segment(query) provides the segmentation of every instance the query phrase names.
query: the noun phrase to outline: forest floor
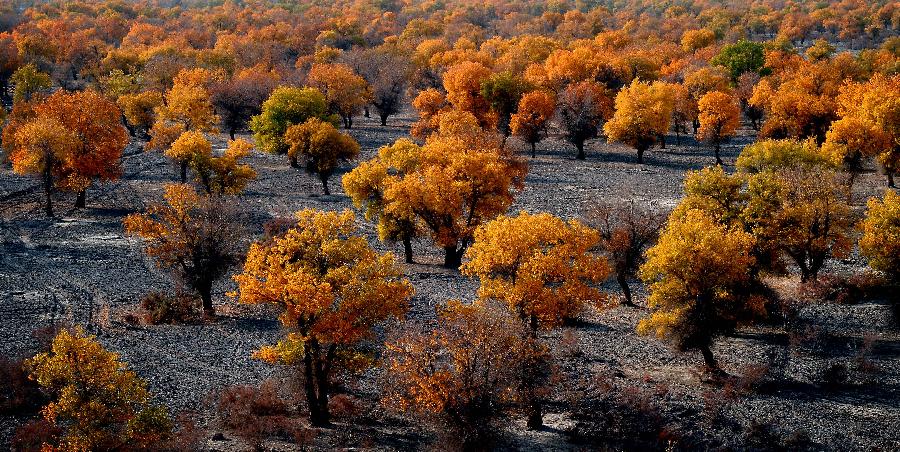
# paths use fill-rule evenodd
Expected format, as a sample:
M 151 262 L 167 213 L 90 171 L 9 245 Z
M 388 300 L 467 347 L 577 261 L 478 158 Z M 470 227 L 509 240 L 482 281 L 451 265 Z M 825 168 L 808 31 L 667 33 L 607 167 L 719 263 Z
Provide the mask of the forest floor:
M 506 449 L 555 450 L 594 448 L 571 440 L 591 436 L 609 413 L 592 409 L 598 391 L 616 388 L 633 399 L 652 393 L 651 409 L 670 431 L 689 431 L 724 447 L 747 449 L 749 438 L 767 438 L 760 427 L 779 438 L 807 435 L 815 447 L 828 450 L 900 450 L 900 331 L 884 300 L 811 300 L 795 278 L 774 278 L 768 282 L 800 309 L 788 327 L 777 323 L 744 329 L 718 341 L 714 349 L 725 371 L 737 378 L 728 388 L 702 382 L 699 353 L 682 353 L 653 338 L 637 336 L 635 326 L 647 309 L 622 307 L 584 313 L 578 321 L 546 336 L 559 359 L 559 389 L 547 407 L 546 429 L 528 432 L 519 416 L 501 427 L 500 445 Z M 127 148 L 122 179 L 89 189 L 86 209 L 71 209 L 75 196 L 56 195 L 57 219 L 44 217 L 37 181 L 15 175 L 6 164 L 0 168 L 0 356 L 21 357 L 33 355 L 38 343 L 33 332 L 60 322 L 84 324 L 108 348 L 118 353 L 148 383 L 153 394 L 173 412 L 198 412 L 208 435 L 207 447 L 212 450 L 245 450 L 248 445 L 216 423 L 212 401 L 225 385 L 258 384 L 267 379 L 292 380 L 291 369 L 266 364 L 252 358 L 253 351 L 278 339 L 280 330 L 275 312 L 268 308 L 240 306 L 224 294 L 235 286 L 227 278 L 214 291 L 219 319 L 197 325 L 133 325 L 122 320 L 148 292 L 173 290 L 171 280 L 143 255 L 140 242 L 123 236 L 122 217 L 161 199 L 164 184 L 173 180 L 177 171 L 160 153 L 143 153 L 139 142 Z M 597 139 L 587 143 L 588 160 L 574 160 L 574 147 L 554 138 L 538 144 L 538 157 L 530 160 L 526 186 L 511 210 L 544 211 L 566 218 L 578 218 L 599 202 L 631 201 L 667 210 L 679 201 L 684 173 L 715 163 L 709 148 L 684 137 L 680 146 L 672 135 L 666 149 L 653 148 L 640 166 L 633 150 Z M 336 210 L 353 208 L 340 186 L 340 173 L 331 178 L 332 195 L 324 196 L 316 178 L 290 167 L 284 157 L 255 152 L 249 161 L 259 174 L 240 200 L 252 235 L 258 238 L 266 221 L 306 208 Z M 337 419 L 335 428 L 318 431 L 311 444 L 313 448 L 416 449 L 434 447 L 435 436 L 416 422 L 387 411 L 377 403 L 378 370 L 372 370 L 353 391 L 360 409 L 352 416 Z M 449 299 L 473 300 L 478 283 L 442 267 L 440 251 L 425 238 L 415 244 L 415 264 L 407 265 L 407 274 L 416 289 L 409 318 L 433 318 L 435 306 Z M 361 159 L 369 159 L 380 147 L 408 134 L 411 117 L 405 114 L 381 128 L 375 119 L 358 118 L 351 133 L 362 145 Z M 866 198 L 883 192 L 883 178 L 872 170 L 858 179 L 853 209 L 861 214 Z M 827 265 L 824 280 L 865 273 L 865 263 L 856 253 Z M 741 147 L 753 140 L 752 132 L 746 130 L 722 152 L 730 171 Z M 402 248 L 377 242 L 374 227 L 357 217 L 373 245 L 402 255 Z M 20 418 L 0 417 L 0 441 L 4 445 Z M 273 440 L 265 445 L 271 450 L 295 450 L 299 445 Z M 643 287 L 635 281 L 636 301 L 641 306 L 647 297 Z M 508 144 L 525 152 L 525 145 L 512 139 Z M 608 286 L 611 297 L 621 296 L 617 286 Z

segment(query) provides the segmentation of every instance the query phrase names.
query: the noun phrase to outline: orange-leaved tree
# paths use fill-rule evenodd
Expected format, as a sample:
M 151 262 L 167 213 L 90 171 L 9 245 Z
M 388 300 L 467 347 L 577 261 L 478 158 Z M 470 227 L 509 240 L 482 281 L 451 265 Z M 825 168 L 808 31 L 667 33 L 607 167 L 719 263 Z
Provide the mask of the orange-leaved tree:
M 531 145 L 532 157 L 536 157 L 536 144 L 544 138 L 556 108 L 554 96 L 543 91 L 533 91 L 522 96 L 516 112 L 511 116 L 510 127 L 512 133 Z
M 165 149 L 164 154 L 178 164 L 180 168 L 180 179 L 183 184 L 187 179 L 187 170 L 191 162 L 210 158 L 212 154 L 212 145 L 201 132 L 188 130 L 184 132 Z
M 532 214 L 522 212 L 513 217 L 501 216 L 480 227 L 475 233 L 474 243 L 465 255 L 470 259 L 460 268 L 464 274 L 477 277 L 480 281 L 478 295 L 480 299 L 501 301 L 518 318 L 529 333 L 530 346 L 535 348 L 534 358 L 541 355 L 538 334 L 539 329 L 551 329 L 574 317 L 587 305 L 604 307 L 606 298 L 599 288 L 610 272 L 606 258 L 594 252 L 600 242 L 600 236 L 596 231 L 575 220 L 566 222 L 548 213 Z M 544 366 L 527 360 L 523 364 L 522 400 L 526 405 L 529 429 L 543 426 L 541 403 L 541 375 L 531 374 Z
M 50 441 L 40 445 L 41 450 L 81 451 L 92 450 L 155 449 L 172 434 L 172 422 L 165 408 L 153 404 L 145 381 L 140 378 L 121 361 L 118 354 L 108 351 L 92 336 L 87 335 L 81 327 L 70 330 L 62 330 L 53 338 L 49 351 L 41 353 L 26 361 L 30 378 L 38 383 L 52 399 L 42 410 L 43 418 L 60 432 L 56 435 L 49 431 Z
M 341 161 L 346 162 L 356 157 L 360 149 L 359 144 L 348 134 L 339 132 L 331 123 L 323 121 L 317 118 L 311 118 L 302 124 L 294 125 L 288 128 L 284 137 L 285 143 L 289 146 L 288 157 L 293 162 L 302 160 L 307 171 L 317 176 L 321 182 L 324 194 L 330 194 L 328 180 L 337 168 Z
M 413 263 L 412 239 L 421 234 L 422 230 L 415 216 L 403 217 L 393 216 L 399 213 L 411 213 L 407 211 L 387 209 L 385 191 L 388 186 L 418 167 L 421 147 L 407 139 L 400 139 L 391 145 L 382 147 L 375 158 L 361 163 L 342 178 L 343 188 L 353 202 L 356 208 L 363 208 L 366 220 L 376 221 L 379 238 L 383 241 L 400 241 L 404 244 L 405 263 Z
M 431 137 L 421 150 L 417 167 L 400 178 L 390 181 L 385 190 L 386 212 L 396 218 L 415 218 L 429 230 L 435 243 L 445 250 L 444 266 L 458 269 L 464 252 L 471 243 L 476 228 L 506 211 L 512 203 L 514 194 L 523 188 L 526 167 L 520 160 L 500 147 L 497 137 L 482 131 L 474 117 L 470 113 L 455 111 L 441 115 L 440 131 Z
M 273 346 L 265 346 L 256 353 L 258 357 L 268 362 L 296 365 L 302 368 L 304 386 L 311 422 L 315 425 L 328 425 L 330 418 L 328 402 L 332 392 L 331 379 L 341 370 L 361 370 L 371 365 L 373 359 L 359 346 L 373 338 L 375 326 L 391 319 L 399 319 L 405 314 L 413 289 L 390 253 L 378 254 L 358 232 L 352 211 L 325 212 L 308 209 L 297 213 L 295 226 L 268 240 L 251 245 L 241 274 L 234 277 L 238 285 L 237 295 L 241 303 L 256 304 L 272 304 L 283 309 L 280 319 L 287 332 L 283 340 Z
M 130 214 L 123 222 L 126 234 L 143 238 L 145 253 L 156 261 L 157 266 L 170 272 L 179 283 L 194 291 L 200 297 L 205 315 L 214 315 L 212 300 L 212 286 L 239 260 L 244 231 L 241 227 L 237 212 L 227 201 L 219 197 L 204 196 L 196 192 L 192 186 L 181 184 L 168 184 L 164 195 L 165 203 L 152 204 L 145 214 Z
M 345 128 L 351 128 L 353 123 L 352 117 L 361 112 L 364 106 L 372 100 L 372 94 L 368 83 L 348 66 L 344 64 L 316 64 L 310 70 L 307 80 L 309 86 L 319 89 L 324 95 L 332 112 L 339 115 L 342 119 Z
M 116 104 L 108 100 L 95 91 L 67 92 L 61 90 L 54 93 L 33 107 L 37 117 L 55 120 L 71 133 L 76 139 L 76 145 L 71 156 L 65 178 L 60 181 L 60 185 L 64 188 L 78 193 L 75 207 L 85 207 L 86 191 L 95 181 L 115 181 L 121 174 L 121 155 L 128 142 L 128 132 L 121 122 L 121 114 Z
M 418 119 L 412 126 L 410 132 L 411 136 L 424 140 L 438 129 L 440 114 L 448 110 L 449 106 L 445 95 L 436 89 L 430 88 L 420 92 L 412 103 L 418 114 Z
M 720 157 L 720 148 L 723 141 L 734 135 L 739 125 L 740 109 L 737 102 L 731 95 L 717 91 L 712 91 L 703 95 L 698 104 L 699 114 L 698 118 L 700 125 L 697 135 L 698 140 L 711 142 L 714 146 L 716 163 L 722 166 L 723 162 Z
M 596 137 L 602 122 L 609 119 L 612 115 L 612 102 L 608 90 L 601 84 L 591 81 L 583 81 L 566 87 L 558 97 L 557 105 L 559 124 L 563 131 L 566 140 L 576 146 L 578 159 L 582 160 L 586 158 L 584 147 L 585 140 Z

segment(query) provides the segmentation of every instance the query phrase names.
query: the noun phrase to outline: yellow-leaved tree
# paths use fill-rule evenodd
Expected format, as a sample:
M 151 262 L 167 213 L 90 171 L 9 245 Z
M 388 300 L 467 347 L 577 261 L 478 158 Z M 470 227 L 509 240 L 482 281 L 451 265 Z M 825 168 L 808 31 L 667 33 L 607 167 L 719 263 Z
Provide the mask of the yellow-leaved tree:
M 152 450 L 172 434 L 172 423 L 165 408 L 153 404 L 145 383 L 119 359 L 118 354 L 108 351 L 92 336 L 87 335 L 79 326 L 71 330 L 62 330 L 55 336 L 48 352 L 41 353 L 26 361 L 29 377 L 35 381 L 49 394 L 52 401 L 42 409 L 44 419 L 62 432 L 42 445 L 40 450 L 80 451 L 133 449 Z
M 476 119 L 467 112 L 454 111 L 441 115 L 439 130 L 421 149 L 418 166 L 398 179 L 391 179 L 384 190 L 385 212 L 395 218 L 416 218 L 431 234 L 434 242 L 445 250 L 444 265 L 449 268 L 460 267 L 463 254 L 471 243 L 477 227 L 505 212 L 512 203 L 514 194 L 523 188 L 526 167 L 520 160 L 501 147 L 496 136 L 482 131 Z
M 422 230 L 414 216 L 396 218 L 395 213 L 410 213 L 402 209 L 388 211 L 385 196 L 385 190 L 390 185 L 418 167 L 421 147 L 407 139 L 400 139 L 391 145 L 380 148 L 377 156 L 369 161 L 362 162 L 342 179 L 344 189 L 356 207 L 364 210 L 365 218 L 370 221 L 376 221 L 379 238 L 383 241 L 401 241 L 404 247 L 405 263 L 413 263 L 412 239 L 421 234 Z
M 718 370 L 718 364 L 711 350 L 711 346 L 715 338 L 730 331 L 747 316 L 763 312 L 762 298 L 748 297 L 747 287 L 751 281 L 753 237 L 739 228 L 723 225 L 700 210 L 689 210 L 680 216 L 671 218 L 656 245 L 647 251 L 647 260 L 640 269 L 641 277 L 648 286 L 649 294 L 648 305 L 653 313 L 640 321 L 637 332 L 647 335 L 651 334 L 674 343 L 680 349 L 699 349 L 709 370 Z
M 869 199 L 865 218 L 861 223 L 863 234 L 859 241 L 860 251 L 868 260 L 871 267 L 890 276 L 894 282 L 900 281 L 900 195 L 893 191 L 887 189 L 882 200 L 874 197 Z
M 310 70 L 307 81 L 310 87 L 319 89 L 324 95 L 332 112 L 339 115 L 343 121 L 345 128 L 352 128 L 352 117 L 358 114 L 372 99 L 372 92 L 368 83 L 348 66 L 344 64 L 315 64 Z
M 190 167 L 196 176 L 196 180 L 205 190 L 209 194 L 230 194 L 235 195 L 241 193 L 250 181 L 256 179 L 257 173 L 249 164 L 241 163 L 242 160 L 248 157 L 253 148 L 251 143 L 240 138 L 230 141 L 227 148 L 220 156 L 216 156 L 211 153 L 199 153 L 194 155 L 190 162 Z
M 192 161 L 198 161 L 211 158 L 212 154 L 212 145 L 201 132 L 189 130 L 182 133 L 178 138 L 173 141 L 169 147 L 164 150 L 164 154 L 175 162 L 180 167 L 180 179 L 181 183 L 185 183 L 187 179 L 187 170 Z
M 630 85 L 624 88 L 615 97 L 615 112 L 612 118 L 603 126 L 609 142 L 619 141 L 637 150 L 638 163 L 643 163 L 643 153 L 657 142 L 658 138 L 665 135 L 670 127 L 675 101 L 675 92 L 671 86 L 662 82 L 647 83 L 635 79 Z
M 360 148 L 358 143 L 348 134 L 339 132 L 331 123 L 323 121 L 317 118 L 311 118 L 302 124 L 290 126 L 284 136 L 285 143 L 289 146 L 288 157 L 293 162 L 302 160 L 307 171 L 318 176 L 322 185 L 324 194 L 329 195 L 328 180 L 337 168 L 339 163 L 351 160 L 358 155 Z
M 9 156 L 14 172 L 18 174 L 34 175 L 40 178 L 45 194 L 45 211 L 48 216 L 53 217 L 52 193 L 71 165 L 77 143 L 76 137 L 60 123 L 52 119 L 36 119 L 17 128 L 13 138 L 12 151 Z
M 600 241 L 600 233 L 574 220 L 566 222 L 548 213 L 532 214 L 522 212 L 514 217 L 501 216 L 480 227 L 475 233 L 475 241 L 466 254 L 469 259 L 461 269 L 464 274 L 480 278 L 479 299 L 501 301 L 520 320 L 530 334 L 529 341 L 536 352 L 529 354 L 535 359 L 541 356 L 538 334 L 539 329 L 551 329 L 576 315 L 587 305 L 604 307 L 606 298 L 598 287 L 609 275 L 609 267 L 605 258 L 594 252 Z M 523 363 L 523 401 L 527 404 L 528 426 L 533 429 L 542 426 L 541 380 L 547 375 L 540 375 L 541 363 L 527 360 Z
M 340 371 L 360 370 L 370 366 L 373 360 L 360 347 L 364 342 L 373 339 L 375 326 L 391 319 L 401 319 L 406 312 L 413 289 L 390 253 L 378 254 L 358 232 L 352 211 L 325 212 L 308 209 L 297 213 L 295 226 L 283 233 L 264 241 L 252 244 L 248 252 L 242 273 L 233 277 L 239 286 L 235 294 L 241 303 L 274 305 L 282 309 L 280 319 L 288 334 L 278 344 L 264 347 L 257 352 L 258 357 L 268 362 L 296 365 L 302 368 L 304 388 L 312 424 L 327 425 L 330 418 L 328 402 L 332 389 L 330 380 Z
M 556 108 L 554 97 L 549 93 L 541 91 L 533 91 L 524 95 L 519 102 L 517 112 L 511 116 L 510 125 L 511 133 L 520 138 L 531 146 L 532 157 L 536 157 L 536 144 L 546 136 L 547 130 Z

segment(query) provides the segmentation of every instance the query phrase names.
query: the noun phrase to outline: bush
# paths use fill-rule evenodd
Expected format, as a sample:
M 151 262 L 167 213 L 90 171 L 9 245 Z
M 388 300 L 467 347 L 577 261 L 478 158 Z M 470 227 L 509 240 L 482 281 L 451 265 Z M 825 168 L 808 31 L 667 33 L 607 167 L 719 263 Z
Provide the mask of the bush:
M 294 412 L 278 392 L 277 383 L 271 380 L 267 380 L 258 387 L 242 385 L 226 387 L 222 392 L 218 402 L 218 415 L 222 424 L 251 445 L 255 450 L 260 450 L 265 439 L 273 436 L 286 440 L 293 440 L 299 443 L 308 442 L 312 438 L 298 419 L 290 417 Z
M 158 292 L 151 292 L 141 300 L 142 316 L 145 323 L 153 325 L 164 324 L 176 324 L 193 323 L 199 319 L 199 301 L 196 297 L 186 294 L 182 294 L 171 295 Z
M 23 366 L 23 361 L 0 358 L 0 415 L 8 415 L 19 416 L 36 414 L 47 400 L 41 391 L 39 385 L 29 378 Z
M 37 452 L 43 450 L 42 445 L 54 443 L 63 432 L 60 428 L 43 419 L 37 419 L 29 422 L 16 429 L 10 444 L 10 449 L 15 452 Z
M 822 372 L 822 381 L 825 387 L 829 389 L 835 389 L 847 383 L 849 379 L 849 370 L 846 363 L 834 363 L 826 367 Z

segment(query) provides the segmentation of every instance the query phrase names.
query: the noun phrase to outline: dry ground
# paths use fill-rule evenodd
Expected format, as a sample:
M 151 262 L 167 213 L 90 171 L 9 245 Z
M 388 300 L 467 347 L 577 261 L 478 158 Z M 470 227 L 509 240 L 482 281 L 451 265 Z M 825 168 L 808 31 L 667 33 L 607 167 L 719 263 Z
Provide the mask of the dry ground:
M 160 199 L 164 183 L 172 181 L 177 171 L 160 154 L 142 153 L 137 143 L 128 148 L 122 180 L 90 189 L 87 209 L 71 210 L 73 196 L 57 195 L 57 219 L 43 217 L 40 193 L 34 180 L 14 175 L 6 165 L 0 169 L 0 231 L 3 240 L 0 270 L 0 354 L 23 357 L 34 352 L 33 330 L 62 321 L 85 324 L 147 380 L 153 393 L 173 410 L 206 410 L 211 395 L 224 386 L 239 383 L 256 384 L 265 379 L 288 377 L 291 372 L 254 361 L 251 352 L 279 337 L 279 324 L 270 310 L 238 306 L 224 296 L 233 285 L 226 280 L 214 293 L 222 319 L 210 324 L 181 326 L 131 326 L 121 319 L 148 291 L 171 289 L 170 280 L 143 256 L 139 242 L 123 237 L 121 218 Z M 810 334 L 795 341 L 780 327 L 758 327 L 721 340 L 714 349 L 726 371 L 739 376 L 756 365 L 769 365 L 780 383 L 771 390 L 746 394 L 713 410 L 715 389 L 699 382 L 699 355 L 675 352 L 660 341 L 635 335 L 635 325 L 646 310 L 625 308 L 585 313 L 581 321 L 551 335 L 551 343 L 560 342 L 561 394 L 548 408 L 548 429 L 528 433 L 517 420 L 505 427 L 504 444 L 513 449 L 575 449 L 567 433 L 578 421 L 562 401 L 598 374 L 627 387 L 666 388 L 660 411 L 679 427 L 692 429 L 725 445 L 741 446 L 729 437 L 755 422 L 773 422 L 787 432 L 804 431 L 824 450 L 900 449 L 900 336 L 885 304 L 876 300 L 850 304 L 814 303 L 802 308 L 796 327 Z M 710 150 L 687 138 L 677 147 L 670 136 L 668 149 L 651 149 L 644 165 L 637 165 L 633 150 L 595 140 L 589 143 L 587 161 L 574 161 L 574 147 L 553 138 L 539 144 L 539 155 L 531 163 L 525 188 L 512 210 L 545 211 L 571 219 L 598 201 L 633 200 L 664 209 L 679 201 L 684 172 L 714 163 Z M 353 207 L 340 188 L 339 174 L 332 179 L 333 196 L 321 196 L 317 179 L 289 167 L 284 158 L 256 153 L 250 158 L 260 177 L 249 186 L 241 202 L 248 215 L 248 230 L 258 236 L 265 221 L 308 207 L 335 210 Z M 353 447 L 384 449 L 424 448 L 433 438 L 419 424 L 387 413 L 372 401 L 377 372 L 371 372 L 357 389 L 365 411 L 356 419 L 338 421 L 338 428 L 318 433 L 316 448 Z M 477 283 L 440 267 L 440 251 L 425 240 L 416 244 L 416 263 L 406 269 L 416 289 L 411 318 L 432 317 L 434 306 L 449 298 L 473 299 Z M 363 144 L 362 159 L 371 157 L 378 147 L 408 134 L 409 115 L 392 119 L 389 127 L 379 127 L 374 119 L 359 119 L 351 133 Z M 849 364 L 849 383 L 835 390 L 822 386 L 823 370 L 835 363 Z M 870 171 L 857 183 L 857 202 L 883 189 L 881 177 Z M 825 271 L 845 276 L 865 270 L 857 255 L 832 263 Z M 210 449 L 241 450 L 245 445 L 226 432 L 224 441 L 208 441 Z M 729 165 L 751 137 L 748 131 L 723 150 Z M 874 370 L 863 372 L 854 367 L 868 337 L 867 358 Z M 4 442 L 19 419 L 0 418 L 0 440 Z M 772 281 L 789 295 L 797 285 L 793 279 Z M 725 428 L 704 420 L 715 410 L 731 427 Z M 362 225 L 376 247 L 401 251 L 376 242 L 372 225 Z M 289 443 L 271 443 L 272 449 L 291 450 Z M 640 305 L 647 294 L 637 285 L 637 301 Z M 222 431 L 210 420 L 210 434 Z M 514 139 L 510 145 L 526 149 Z M 617 297 L 617 287 L 608 288 Z

